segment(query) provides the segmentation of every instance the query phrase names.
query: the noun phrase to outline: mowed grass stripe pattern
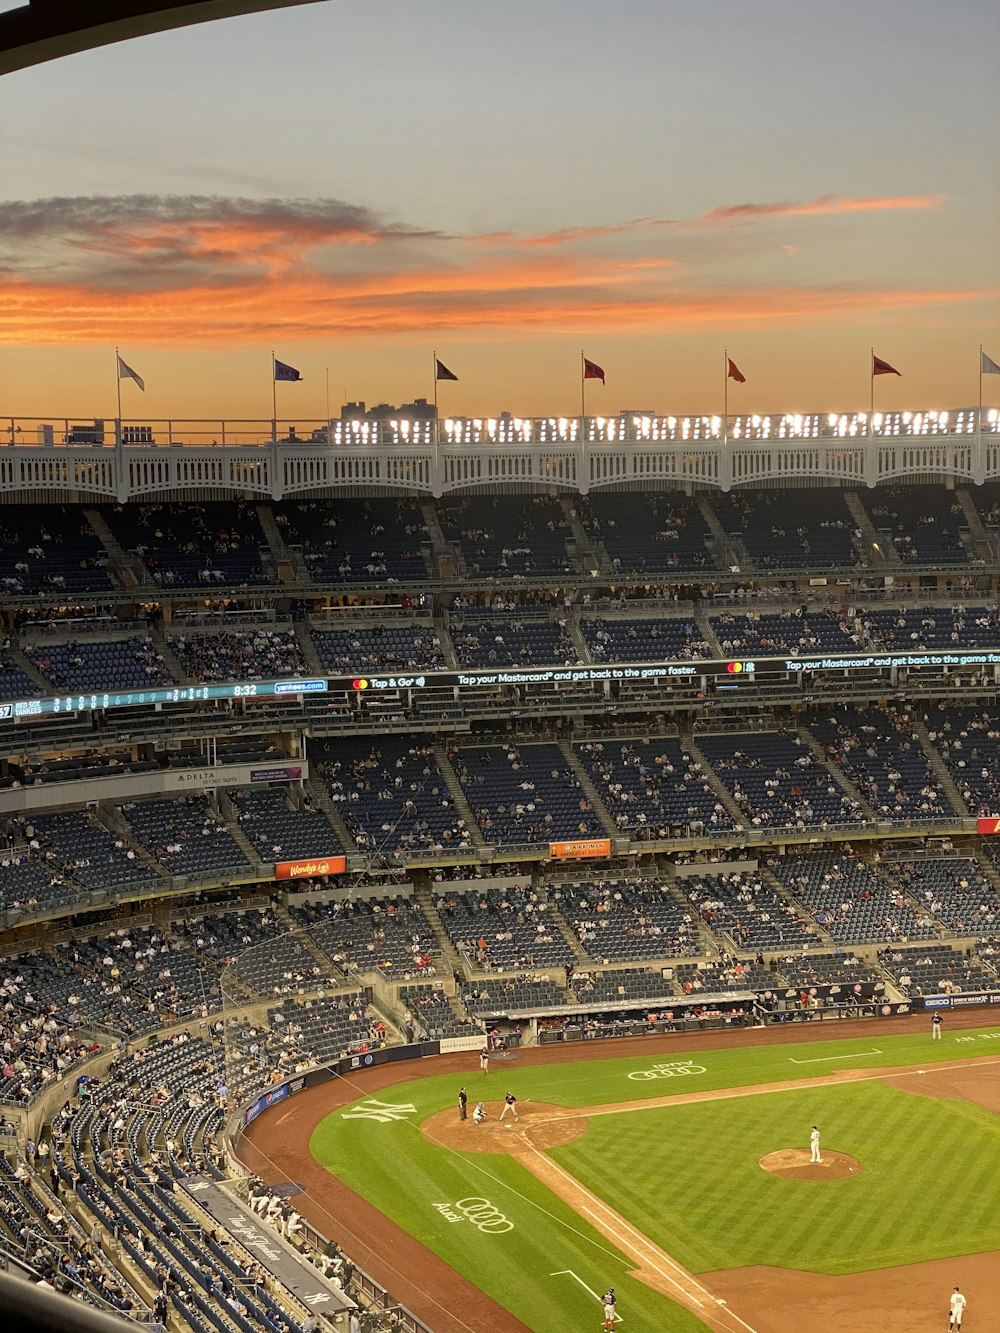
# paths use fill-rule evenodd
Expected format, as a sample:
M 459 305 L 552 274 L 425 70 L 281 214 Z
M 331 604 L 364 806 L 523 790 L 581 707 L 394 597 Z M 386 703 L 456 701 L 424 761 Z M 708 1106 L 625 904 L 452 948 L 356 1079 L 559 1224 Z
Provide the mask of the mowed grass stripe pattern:
M 681 1333 L 704 1333 L 707 1326 L 688 1311 L 627 1275 L 636 1264 L 510 1157 L 449 1152 L 422 1138 L 414 1124 L 345 1120 L 336 1112 L 317 1127 L 309 1144 L 313 1157 L 537 1333 L 556 1333 L 601 1326 L 601 1305 L 580 1283 L 599 1293 L 614 1284 L 624 1318 L 623 1333 L 667 1329 Z M 512 1229 L 501 1234 L 479 1231 L 469 1220 L 451 1221 L 434 1205 L 441 1204 L 450 1211 L 466 1199 L 486 1199 L 510 1221 Z M 420 1117 L 440 1107 L 436 1100 L 422 1107 Z M 415 1104 L 421 1084 L 407 1086 Z
M 507 1157 L 450 1152 L 426 1141 L 417 1129 L 424 1117 L 454 1104 L 460 1084 L 497 1105 L 508 1086 L 521 1098 L 578 1107 L 802 1079 L 846 1069 L 1000 1059 L 1000 1032 L 976 1030 L 964 1042 L 957 1028 L 932 1045 L 929 1033 L 893 1036 L 873 1024 L 872 1038 L 655 1054 L 639 1039 L 628 1057 L 592 1061 L 531 1067 L 512 1062 L 481 1079 L 471 1054 L 467 1072 L 404 1082 L 379 1095 L 387 1101 L 415 1108 L 399 1123 L 343 1119 L 364 1105 L 364 1099 L 336 1111 L 317 1127 L 309 1147 L 318 1161 L 538 1333 L 590 1327 L 599 1307 L 574 1279 L 549 1275 L 570 1268 L 596 1292 L 614 1282 L 629 1320 L 622 1333 L 648 1329 L 693 1333 L 708 1326 L 627 1275 L 635 1264 Z M 841 1185 L 780 1181 L 759 1170 L 757 1159 L 772 1148 L 800 1144 L 814 1118 L 823 1115 L 824 1143 L 856 1155 L 865 1163 L 855 1210 L 830 1272 L 859 1270 L 899 1261 L 886 1256 L 910 1235 L 915 1259 L 961 1253 L 936 1216 L 936 1200 L 950 1187 L 955 1144 L 918 1111 L 922 1100 L 898 1094 L 898 1115 L 914 1143 L 925 1225 L 901 1231 L 896 1207 L 879 1202 L 890 1187 L 882 1185 L 869 1204 L 864 1191 L 878 1180 L 870 1146 L 880 1132 L 845 1112 L 827 1122 L 824 1097 L 845 1097 L 883 1086 L 877 1082 L 778 1093 L 593 1118 L 586 1138 L 552 1156 L 693 1272 L 731 1266 L 733 1254 L 719 1246 L 719 1218 L 741 1175 L 762 1185 L 760 1192 L 747 1188 L 731 1222 L 744 1253 L 771 1254 L 776 1233 L 785 1228 L 785 1249 L 796 1251 L 790 1266 L 806 1267 L 798 1241 Z M 515 1222 L 515 1230 L 495 1244 L 465 1224 L 447 1223 L 433 1207 L 469 1196 L 487 1197 Z M 627 1075 L 681 1059 L 705 1067 L 700 1075 L 630 1079 Z M 963 1160 L 962 1173 L 980 1181 L 981 1201 L 1000 1196 L 1000 1182 L 977 1161 Z M 686 1117 L 686 1147 L 661 1128 L 667 1115 Z M 998 1245 L 987 1219 L 971 1252 Z M 971 1114 L 978 1135 L 983 1130 L 975 1109 L 948 1102 L 954 1113 Z M 976 1229 L 977 1206 L 971 1203 L 962 1235 Z M 796 1065 L 792 1057 L 812 1060 L 837 1055 L 837 1061 Z M 793 1191 L 791 1214 L 777 1186 Z M 710 1158 L 720 1164 L 710 1180 L 703 1173 Z M 761 1126 L 756 1144 L 746 1136 L 755 1121 Z M 664 1159 L 663 1145 L 672 1144 L 673 1161 Z M 733 1160 L 724 1155 L 737 1144 L 742 1148 Z M 998 1157 L 995 1138 L 987 1154 Z M 949 1184 L 932 1187 L 944 1175 Z
M 585 1137 L 550 1154 L 598 1194 L 615 1182 L 610 1201 L 636 1226 L 694 1273 L 759 1264 L 838 1274 L 1000 1249 L 1000 1117 L 970 1104 L 915 1096 L 877 1082 L 784 1092 L 747 1100 L 727 1100 L 593 1119 Z M 863 1167 L 859 1174 L 825 1182 L 798 1181 L 769 1174 L 759 1167 L 760 1157 L 781 1147 L 807 1147 L 810 1124 L 821 1125 L 823 1146 L 857 1156 Z

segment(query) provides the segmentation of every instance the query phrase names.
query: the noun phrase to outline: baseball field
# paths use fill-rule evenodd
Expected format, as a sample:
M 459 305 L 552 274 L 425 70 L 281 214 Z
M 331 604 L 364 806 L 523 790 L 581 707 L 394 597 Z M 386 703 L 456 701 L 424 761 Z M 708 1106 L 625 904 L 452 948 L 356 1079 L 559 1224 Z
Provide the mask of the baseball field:
M 527 1329 L 542 1333 L 601 1327 L 600 1294 L 613 1284 L 622 1331 L 657 1330 L 769 1333 L 937 1329 L 955 1284 L 968 1294 L 966 1330 L 1000 1329 L 1000 1028 L 986 1011 L 932 1043 L 927 1019 L 837 1025 L 835 1040 L 818 1026 L 548 1047 L 519 1053 L 481 1075 L 475 1052 L 374 1069 L 306 1091 L 252 1124 L 244 1160 L 271 1181 L 292 1180 L 305 1187 L 301 1211 L 375 1273 L 438 1333 Z M 498 1120 L 507 1089 L 517 1095 L 518 1122 Z M 809 1165 L 809 1130 L 820 1127 L 822 1164 Z M 466 1085 L 470 1118 L 460 1121 L 456 1095 Z M 489 1118 L 477 1126 L 470 1112 L 482 1098 Z

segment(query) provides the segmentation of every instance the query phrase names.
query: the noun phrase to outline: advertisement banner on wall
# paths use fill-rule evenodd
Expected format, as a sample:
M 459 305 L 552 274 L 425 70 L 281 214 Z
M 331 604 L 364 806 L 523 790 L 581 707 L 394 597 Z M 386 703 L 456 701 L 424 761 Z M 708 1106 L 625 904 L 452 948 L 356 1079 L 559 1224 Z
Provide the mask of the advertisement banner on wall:
M 1000 818 L 996 817 L 977 818 L 977 831 L 979 835 L 994 836 L 1000 835 Z
M 482 1049 L 487 1042 L 487 1033 L 481 1033 L 477 1035 L 441 1038 L 440 1043 L 441 1053 L 464 1052 Z
M 343 854 L 323 857 L 305 858 L 300 860 L 279 862 L 275 864 L 275 878 L 279 880 L 320 877 L 346 873 L 346 858 Z
M 585 839 L 577 841 L 555 842 L 549 843 L 549 859 L 581 859 L 604 858 L 611 856 L 611 839 Z
M 303 775 L 303 768 L 299 765 L 294 766 L 279 766 L 267 768 L 250 768 L 250 782 L 255 783 L 266 783 L 286 781 L 299 781 Z
M 938 995 L 921 997 L 917 1002 L 924 1010 L 986 1006 L 1000 1006 L 1000 992 L 971 992 L 951 995 Z

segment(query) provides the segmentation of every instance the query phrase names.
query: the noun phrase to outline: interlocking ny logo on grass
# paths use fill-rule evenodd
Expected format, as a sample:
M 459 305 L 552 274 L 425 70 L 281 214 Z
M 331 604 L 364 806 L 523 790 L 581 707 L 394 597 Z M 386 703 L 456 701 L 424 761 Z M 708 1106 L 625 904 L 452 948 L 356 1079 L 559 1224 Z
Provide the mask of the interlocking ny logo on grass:
M 696 1064 L 690 1061 L 656 1063 L 651 1069 L 630 1072 L 627 1076 L 630 1080 L 644 1080 L 701 1074 L 706 1073 L 706 1067 Z
M 435 1204 L 434 1207 L 446 1221 L 455 1223 L 467 1220 L 482 1233 L 491 1235 L 504 1234 L 514 1229 L 514 1224 L 487 1199 L 479 1197 L 469 1197 L 452 1204 Z
M 395 1104 L 384 1102 L 373 1098 L 363 1099 L 355 1110 L 341 1113 L 343 1119 L 365 1119 L 383 1123 L 406 1120 L 407 1116 L 414 1114 L 416 1110 L 415 1104 Z

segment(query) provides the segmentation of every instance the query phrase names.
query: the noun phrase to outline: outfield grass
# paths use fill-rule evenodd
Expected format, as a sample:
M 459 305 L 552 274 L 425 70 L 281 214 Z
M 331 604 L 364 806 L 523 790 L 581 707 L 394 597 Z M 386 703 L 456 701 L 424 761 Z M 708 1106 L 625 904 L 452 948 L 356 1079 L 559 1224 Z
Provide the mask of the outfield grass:
M 607 1194 L 607 1181 L 617 1182 L 610 1202 L 637 1227 L 694 1273 L 759 1264 L 838 1274 L 1000 1249 L 1000 1117 L 970 1103 L 914 1096 L 882 1082 L 779 1092 L 760 1098 L 725 1100 L 591 1119 L 586 1136 L 549 1154 L 596 1192 Z M 765 1173 L 757 1163 L 767 1152 L 791 1146 L 807 1147 L 811 1123 L 821 1125 L 823 1148 L 846 1152 L 862 1162 L 860 1174 L 826 1182 L 801 1181 Z
M 1000 1247 L 1000 1227 L 988 1205 L 1000 1196 L 1000 1119 L 969 1104 L 909 1096 L 877 1080 L 593 1117 L 585 1137 L 550 1154 L 694 1273 L 758 1262 L 838 1274 Z M 433 1145 L 418 1132 L 423 1118 L 453 1103 L 463 1080 L 471 1097 L 499 1101 L 508 1085 L 521 1098 L 576 1107 L 823 1076 L 842 1068 L 930 1065 L 946 1060 L 1000 1057 L 1000 1034 L 972 1029 L 969 1042 L 955 1029 L 940 1043 L 923 1034 L 891 1036 L 882 1029 L 869 1038 L 653 1055 L 638 1040 L 628 1058 L 530 1067 L 512 1063 L 484 1078 L 471 1066 L 466 1075 L 445 1075 L 402 1083 L 381 1094 L 384 1102 L 414 1107 L 396 1122 L 351 1119 L 366 1099 L 336 1111 L 316 1128 L 309 1147 L 318 1161 L 538 1333 L 600 1325 L 600 1306 L 580 1283 L 597 1292 L 615 1284 L 627 1332 L 647 1328 L 689 1333 L 706 1327 L 687 1312 L 626 1275 L 634 1263 L 506 1155 L 467 1154 Z M 860 1175 L 820 1184 L 767 1175 L 756 1163 L 768 1150 L 805 1144 L 813 1121 L 823 1127 L 823 1145 L 858 1156 L 864 1167 Z M 487 1199 L 514 1225 L 502 1234 L 485 1234 L 466 1222 L 449 1222 L 434 1204 L 450 1206 L 470 1197 Z M 704 1073 L 632 1080 L 627 1075 L 682 1060 L 704 1068 Z

